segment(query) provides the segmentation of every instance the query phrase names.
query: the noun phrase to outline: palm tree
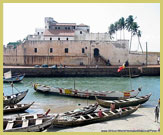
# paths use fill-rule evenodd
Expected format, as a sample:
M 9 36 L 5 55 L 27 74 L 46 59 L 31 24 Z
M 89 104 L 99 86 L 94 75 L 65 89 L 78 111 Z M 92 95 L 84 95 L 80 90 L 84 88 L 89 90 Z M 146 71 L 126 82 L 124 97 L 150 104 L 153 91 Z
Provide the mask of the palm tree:
M 109 32 L 111 40 L 113 37 L 111 36 L 115 33 L 115 29 L 114 24 L 111 24 L 109 28 Z
M 125 25 L 125 21 L 124 17 L 121 17 L 119 20 L 119 29 L 122 30 L 123 30 L 123 39 L 125 39 L 124 34 Z
M 143 54 L 143 51 L 142 46 L 140 42 L 140 38 L 142 33 L 140 30 L 138 30 L 137 35 L 139 44 L 141 48 Z
M 114 25 L 114 27 L 116 35 L 116 41 L 117 39 L 117 32 L 119 28 L 119 26 L 118 22 L 115 22 Z
M 138 26 L 137 22 L 133 22 L 131 26 L 130 27 L 131 34 L 130 45 L 129 52 L 131 49 L 132 38 L 135 34 L 136 36 L 138 31 L 139 26 Z
M 125 20 L 125 24 L 128 31 L 129 31 L 129 32 L 133 29 L 131 28 L 134 21 L 133 16 L 132 15 L 128 15 L 130 16 Z

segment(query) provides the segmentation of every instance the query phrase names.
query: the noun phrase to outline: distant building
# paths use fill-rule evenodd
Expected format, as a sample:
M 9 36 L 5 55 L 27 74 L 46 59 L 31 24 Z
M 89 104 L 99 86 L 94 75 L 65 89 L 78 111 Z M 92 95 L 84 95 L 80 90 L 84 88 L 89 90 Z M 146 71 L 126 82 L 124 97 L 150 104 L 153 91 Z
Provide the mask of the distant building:
M 143 65 L 146 61 L 146 53 L 129 53 L 129 40 L 123 40 L 111 41 L 109 37 L 110 37 L 108 33 L 90 33 L 90 26 L 84 24 L 76 25 L 76 23 L 59 23 L 50 17 L 45 17 L 45 28 L 37 28 L 34 35 L 28 35 L 26 39 L 22 42 L 10 43 L 3 49 L 4 51 L 3 55 L 4 55 L 3 59 L 4 65 L 40 65 L 45 64 L 52 65 L 57 64 L 78 66 L 79 65 L 122 65 L 127 59 L 131 65 Z M 148 64 L 157 64 L 160 53 L 148 53 Z
M 27 36 L 27 40 L 33 41 L 36 40 L 102 40 L 109 41 L 110 39 L 108 33 L 90 33 L 90 26 L 84 24 L 80 24 L 78 25 L 75 23 L 59 23 L 52 18 L 50 17 L 45 17 L 45 27 L 44 29 L 40 28 L 37 28 L 34 35 L 29 35 Z

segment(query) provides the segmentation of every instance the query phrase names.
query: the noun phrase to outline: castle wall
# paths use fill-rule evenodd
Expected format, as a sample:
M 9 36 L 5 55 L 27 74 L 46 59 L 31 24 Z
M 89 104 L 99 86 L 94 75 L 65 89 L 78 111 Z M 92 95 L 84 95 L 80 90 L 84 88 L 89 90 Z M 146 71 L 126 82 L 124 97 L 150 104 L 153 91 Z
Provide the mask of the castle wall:
M 24 43 L 20 45 L 18 45 L 16 49 L 6 48 L 4 48 L 4 64 L 7 65 L 40 65 L 45 64 L 52 65 L 56 64 L 69 65 L 79 65 L 82 63 L 85 65 L 95 65 L 99 63 L 100 64 L 98 65 L 103 64 L 96 60 L 94 56 L 95 50 L 99 49 L 99 53 L 102 58 L 107 61 L 109 60 L 112 66 L 113 65 L 122 65 L 127 59 L 131 65 L 142 65 L 142 63 L 146 63 L 146 55 L 144 54 L 139 55 L 137 54 L 129 54 L 128 51 L 128 40 L 123 40 L 125 41 L 120 41 L 67 41 L 27 41 Z M 158 56 L 155 54 L 149 54 L 148 57 L 148 64 L 157 64 L 157 60 Z M 64 52 L 68 50 L 68 53 Z

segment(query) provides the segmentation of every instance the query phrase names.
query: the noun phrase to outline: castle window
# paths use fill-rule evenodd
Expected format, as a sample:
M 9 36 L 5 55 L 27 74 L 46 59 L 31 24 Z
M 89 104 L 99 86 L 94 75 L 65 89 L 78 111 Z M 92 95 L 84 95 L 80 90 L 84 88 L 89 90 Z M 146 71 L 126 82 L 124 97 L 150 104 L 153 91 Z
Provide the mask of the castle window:
M 57 27 L 54 28 L 57 29 Z
M 52 37 L 50 37 L 50 40 L 52 40 Z
M 87 49 L 87 47 L 84 48 Z
M 60 38 L 57 39 L 60 40 Z
M 75 29 L 75 26 L 73 26 L 73 29 Z
M 34 52 L 37 53 L 37 48 L 34 48 Z
M 53 51 L 53 48 L 50 48 L 50 53 L 54 52 Z
M 68 53 L 68 48 L 65 48 L 65 53 Z
M 38 34 L 39 36 L 39 31 Z
M 70 40 L 68 38 L 65 40 Z
M 67 27 L 64 28 L 67 30 Z
M 70 30 L 70 27 L 68 27 L 68 30 Z
M 87 32 L 89 32 L 89 29 L 87 29 Z
M 82 34 L 82 31 L 80 31 L 80 34 Z
M 85 53 L 85 49 L 83 47 L 82 49 L 82 53 Z
M 60 27 L 57 28 L 60 29 Z

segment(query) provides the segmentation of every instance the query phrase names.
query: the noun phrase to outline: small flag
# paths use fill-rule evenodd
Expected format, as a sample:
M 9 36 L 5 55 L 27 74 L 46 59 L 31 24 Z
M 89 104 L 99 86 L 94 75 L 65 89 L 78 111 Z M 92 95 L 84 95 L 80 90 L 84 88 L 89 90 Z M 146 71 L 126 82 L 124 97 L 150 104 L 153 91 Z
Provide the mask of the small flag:
M 117 72 L 119 72 L 125 68 L 129 65 L 128 61 L 126 61 L 122 66 L 118 68 Z

